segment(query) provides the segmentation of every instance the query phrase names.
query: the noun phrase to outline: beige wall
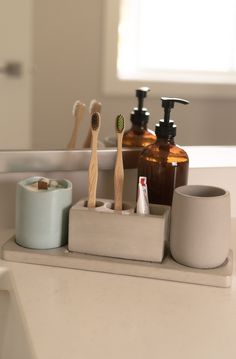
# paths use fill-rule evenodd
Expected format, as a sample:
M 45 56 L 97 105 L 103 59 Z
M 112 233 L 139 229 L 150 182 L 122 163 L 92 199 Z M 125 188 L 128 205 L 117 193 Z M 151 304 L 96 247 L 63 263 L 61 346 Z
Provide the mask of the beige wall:
M 20 2 L 15 0 L 0 0 L 0 68 L 4 68 L 8 62 L 18 62 L 22 67 L 22 75 L 18 77 L 0 73 L 0 149 L 23 149 L 31 147 L 32 134 L 31 131 L 31 94 L 32 90 L 31 88 L 32 76 L 31 72 L 32 56 L 32 0 L 21 0 Z
M 103 125 L 101 131 L 101 138 L 113 133 L 115 115 L 122 112 L 129 120 L 129 114 L 135 104 L 134 94 L 130 94 L 130 97 L 122 96 L 111 97 L 103 95 L 101 81 L 102 75 L 101 71 L 103 55 L 102 45 L 103 11 L 103 0 L 43 0 L 35 1 L 34 42 L 34 54 L 37 67 L 34 84 L 33 148 L 64 148 L 68 141 L 73 125 L 71 110 L 75 100 L 80 99 L 88 105 L 92 98 L 98 98 L 103 103 Z M 177 105 L 172 118 L 176 120 L 178 127 L 177 142 L 186 145 L 210 145 L 223 144 L 236 145 L 236 100 L 217 100 L 193 99 L 189 98 L 191 105 L 185 107 Z M 151 113 L 150 127 L 152 128 L 162 115 L 159 97 L 147 99 L 146 105 Z M 87 130 L 88 120 L 88 115 L 82 126 L 80 140 L 84 137 Z

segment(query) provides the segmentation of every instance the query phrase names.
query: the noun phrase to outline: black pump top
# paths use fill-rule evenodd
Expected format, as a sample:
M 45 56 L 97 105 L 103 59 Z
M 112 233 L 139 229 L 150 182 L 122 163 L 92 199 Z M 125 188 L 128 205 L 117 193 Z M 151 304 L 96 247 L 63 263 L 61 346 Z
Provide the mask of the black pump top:
M 186 104 L 184 105 L 189 104 L 189 101 L 188 101 L 184 99 L 175 98 L 161 97 L 162 102 L 162 106 L 164 109 L 164 119 L 161 119 L 157 125 L 156 123 L 155 131 L 156 135 L 161 138 L 175 137 L 176 135 L 176 126 L 173 120 L 170 119 L 170 113 L 172 108 L 174 108 L 174 104 L 177 103 Z
M 147 93 L 151 90 L 147 87 L 142 87 L 136 90 L 136 96 L 138 99 L 138 107 L 135 107 L 132 112 L 131 115 L 131 122 L 136 125 L 144 125 L 148 122 L 150 113 L 148 112 L 146 108 L 143 107 L 144 99 L 146 96 L 147 98 Z

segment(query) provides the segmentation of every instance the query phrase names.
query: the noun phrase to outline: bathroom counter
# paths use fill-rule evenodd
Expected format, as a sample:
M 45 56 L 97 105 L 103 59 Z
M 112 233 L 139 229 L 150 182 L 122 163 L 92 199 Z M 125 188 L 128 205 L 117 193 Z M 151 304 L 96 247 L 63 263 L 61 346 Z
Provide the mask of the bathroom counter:
M 147 357 L 154 358 L 209 359 L 236 358 L 235 332 L 236 328 L 236 274 L 235 269 L 231 288 L 226 289 L 123 276 L 35 265 L 8 262 L 0 260 L 0 265 L 9 268 L 13 276 L 21 308 L 28 328 L 35 353 L 35 359 L 107 359 L 142 359 Z M 9 237 L 11 231 L 5 230 L 0 233 L 0 244 Z M 233 222 L 232 238 L 236 236 L 236 218 Z M 234 243 L 234 252 L 236 248 Z
M 147 358 L 174 359 L 235 359 L 236 355 L 236 272 L 235 267 L 231 288 L 218 288 L 100 273 L 10 262 L 0 260 L 0 267 L 8 268 L 13 278 L 20 308 L 35 354 L 30 359 L 140 359 Z M 0 206 L 0 228 L 14 227 L 15 190 L 16 182 L 39 171 L 40 175 L 50 175 L 41 171 L 55 170 L 68 172 L 49 172 L 52 178 L 69 178 L 75 185 L 75 198 L 83 198 L 87 192 L 86 181 L 87 171 L 78 171 L 77 157 L 78 153 L 69 154 L 72 158 L 68 161 L 68 153 L 55 156 L 45 153 L 43 158 L 37 159 L 33 157 L 31 161 L 24 157 L 6 160 L 6 154 L 2 154 L 0 161 L 1 178 L 0 194 L 2 206 Z M 192 148 L 190 154 L 191 164 L 189 180 L 190 184 L 209 184 L 224 187 L 230 190 L 232 202 L 233 230 L 233 242 L 234 255 L 236 259 L 236 192 L 235 188 L 236 168 L 236 146 L 228 148 Z M 100 176 L 99 190 L 102 198 L 113 192 L 113 186 L 109 189 L 108 183 L 112 183 L 110 171 L 104 171 Z M 0 230 L 0 248 L 11 235 L 12 230 Z M 132 185 L 137 176 L 135 170 L 130 170 L 126 175 L 127 182 Z M 124 191 L 127 197 L 132 192 L 129 185 Z M 22 173 L 7 173 L 13 168 L 15 172 L 21 169 Z M 212 162 L 212 153 L 217 159 L 217 163 Z M 86 168 L 83 159 L 81 155 L 82 168 Z M 18 155 L 25 156 L 25 152 Z M 68 165 L 64 165 L 64 160 Z

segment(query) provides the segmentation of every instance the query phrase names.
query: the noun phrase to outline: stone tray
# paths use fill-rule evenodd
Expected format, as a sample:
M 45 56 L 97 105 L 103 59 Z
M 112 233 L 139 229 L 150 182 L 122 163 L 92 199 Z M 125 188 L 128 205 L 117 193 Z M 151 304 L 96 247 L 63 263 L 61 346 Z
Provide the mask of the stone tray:
M 25 263 L 51 266 L 98 272 L 148 278 L 178 282 L 188 283 L 220 287 L 230 287 L 231 283 L 233 267 L 233 252 L 231 250 L 227 259 L 223 265 L 214 269 L 196 269 L 184 266 L 175 262 L 167 252 L 162 263 L 158 263 L 123 259 L 82 254 L 74 252 L 69 252 L 66 246 L 54 249 L 44 250 L 37 250 L 27 249 L 16 244 L 14 235 L 5 243 L 2 249 L 2 256 L 4 260 Z

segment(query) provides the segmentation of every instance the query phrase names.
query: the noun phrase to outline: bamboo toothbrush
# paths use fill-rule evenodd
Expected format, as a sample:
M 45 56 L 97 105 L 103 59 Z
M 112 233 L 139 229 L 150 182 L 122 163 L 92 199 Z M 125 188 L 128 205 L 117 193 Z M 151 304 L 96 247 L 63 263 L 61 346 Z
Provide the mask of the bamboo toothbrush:
M 76 101 L 73 107 L 72 113 L 75 119 L 74 127 L 72 133 L 71 138 L 67 146 L 67 149 L 70 150 L 76 149 L 77 139 L 78 139 L 79 127 L 82 121 L 84 115 L 85 109 L 85 104 L 79 101 Z
M 95 99 L 90 102 L 89 111 L 89 112 L 92 117 L 92 114 L 96 112 L 101 113 L 101 110 L 102 104 Z M 92 135 L 90 127 L 86 138 L 83 145 L 83 148 L 88 148 L 92 145 L 91 144 Z
M 124 131 L 124 118 L 121 114 L 117 116 L 116 121 L 117 144 L 117 154 L 115 166 L 114 177 L 114 209 L 117 210 L 121 211 L 122 209 L 123 184 L 124 180 L 124 170 L 123 166 L 122 147 L 122 143 Z
M 92 114 L 91 121 L 91 135 L 92 133 L 91 157 L 89 166 L 88 177 L 88 202 L 87 207 L 90 208 L 94 208 L 96 205 L 96 192 L 97 188 L 98 172 L 98 167 L 97 150 L 98 136 L 100 128 L 101 122 L 101 118 L 100 113 L 96 112 Z

